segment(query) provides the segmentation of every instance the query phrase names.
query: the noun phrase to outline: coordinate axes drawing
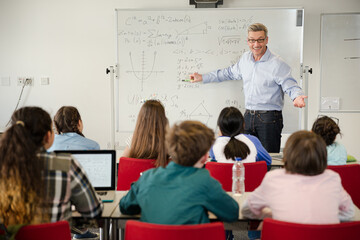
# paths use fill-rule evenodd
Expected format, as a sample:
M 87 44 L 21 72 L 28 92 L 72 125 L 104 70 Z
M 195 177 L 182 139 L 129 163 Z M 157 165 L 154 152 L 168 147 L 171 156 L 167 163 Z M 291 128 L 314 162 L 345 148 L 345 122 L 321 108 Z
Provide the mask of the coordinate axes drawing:
M 140 64 L 135 67 L 135 62 L 139 62 L 139 61 L 134 61 L 132 52 L 129 52 L 129 57 L 131 65 L 132 70 L 130 71 L 126 71 L 127 73 L 131 73 L 140 81 L 141 91 L 145 90 L 144 89 L 144 82 L 150 78 L 153 74 L 163 73 L 165 71 L 160 71 L 154 70 L 154 67 L 156 62 L 157 52 L 153 52 L 152 61 L 152 63 L 149 61 L 147 56 L 143 50 L 140 57 L 140 63 Z

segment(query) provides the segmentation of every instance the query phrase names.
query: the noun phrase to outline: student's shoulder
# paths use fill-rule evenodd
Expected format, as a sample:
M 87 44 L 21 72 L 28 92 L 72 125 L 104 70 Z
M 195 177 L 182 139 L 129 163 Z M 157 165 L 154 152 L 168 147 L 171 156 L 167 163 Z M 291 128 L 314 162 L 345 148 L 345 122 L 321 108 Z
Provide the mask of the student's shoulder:
M 85 139 L 87 142 L 95 147 L 99 147 L 99 144 L 95 141 L 91 139 L 85 138 Z
M 341 179 L 340 175 L 336 172 L 330 169 L 325 169 L 325 171 L 321 174 L 325 177 L 334 179 L 338 180 L 342 180 Z
M 158 167 L 154 168 L 148 169 L 140 173 L 140 177 L 139 180 L 142 179 L 140 180 L 146 181 L 146 182 L 151 180 L 152 179 L 159 179 L 163 176 L 167 175 L 166 170 L 166 168 L 161 167 Z
M 260 140 L 255 136 L 248 134 L 241 134 L 242 136 L 247 138 L 253 143 L 256 145 L 261 144 Z
M 71 161 L 72 159 L 72 155 L 69 153 L 63 152 L 59 153 L 51 152 L 43 152 L 38 155 L 41 159 L 50 159 L 54 161 Z
M 342 150 L 346 150 L 345 146 L 342 144 L 336 141 L 332 144 L 337 148 Z
M 283 168 L 279 169 L 275 169 L 270 171 L 266 173 L 264 179 L 266 178 L 268 181 L 275 178 L 285 178 L 289 175 L 285 172 L 287 171 Z
M 248 134 L 240 134 L 239 136 L 248 138 L 249 139 L 253 141 L 254 140 L 259 141 L 259 139 L 255 136 Z
M 95 141 L 91 139 L 84 137 L 78 134 L 77 133 L 76 138 L 79 140 L 76 140 L 80 142 L 84 145 L 86 145 L 88 150 L 98 150 L 100 149 L 100 145 Z
M 195 177 L 197 179 L 195 179 L 199 184 L 210 185 L 217 181 L 212 177 L 211 177 L 210 173 L 207 169 L 203 168 L 200 168 L 196 170 Z
M 73 163 L 73 159 L 70 153 L 56 153 L 52 152 L 52 153 L 45 152 L 39 154 L 41 161 L 45 162 L 45 167 L 46 165 L 47 170 L 52 170 L 69 171 L 70 168 Z
M 99 143 L 93 140 L 89 139 L 87 139 L 91 144 L 93 149 L 95 150 L 99 150 L 100 148 L 100 147 Z

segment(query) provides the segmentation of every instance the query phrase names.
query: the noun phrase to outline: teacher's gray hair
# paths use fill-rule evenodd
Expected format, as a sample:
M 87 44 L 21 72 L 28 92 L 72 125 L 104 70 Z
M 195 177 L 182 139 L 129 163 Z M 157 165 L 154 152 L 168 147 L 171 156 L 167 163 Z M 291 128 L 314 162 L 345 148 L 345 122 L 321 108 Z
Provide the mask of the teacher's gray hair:
M 260 23 L 255 23 L 251 25 L 248 28 L 248 33 L 251 32 L 253 32 L 264 31 L 265 35 L 266 38 L 268 35 L 268 30 L 266 26 Z

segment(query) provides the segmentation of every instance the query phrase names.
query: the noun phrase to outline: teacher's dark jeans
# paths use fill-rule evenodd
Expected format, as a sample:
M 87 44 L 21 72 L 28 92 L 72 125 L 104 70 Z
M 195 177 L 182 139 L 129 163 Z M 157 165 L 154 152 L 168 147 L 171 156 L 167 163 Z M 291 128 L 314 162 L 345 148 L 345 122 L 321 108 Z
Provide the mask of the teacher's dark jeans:
M 283 122 L 282 111 L 260 111 L 246 110 L 244 115 L 245 123 L 245 133 L 256 136 L 260 141 L 266 150 L 270 153 L 276 153 L 280 152 L 281 134 L 283 126 Z

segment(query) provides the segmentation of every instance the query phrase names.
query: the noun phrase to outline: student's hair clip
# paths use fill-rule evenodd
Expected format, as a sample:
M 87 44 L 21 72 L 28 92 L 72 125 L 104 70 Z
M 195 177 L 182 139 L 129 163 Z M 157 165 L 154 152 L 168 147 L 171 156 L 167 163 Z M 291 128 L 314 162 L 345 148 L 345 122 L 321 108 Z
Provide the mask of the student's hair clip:
M 25 125 L 23 121 L 19 120 L 17 122 L 16 120 L 16 125 L 20 125 L 24 127 L 25 127 Z

